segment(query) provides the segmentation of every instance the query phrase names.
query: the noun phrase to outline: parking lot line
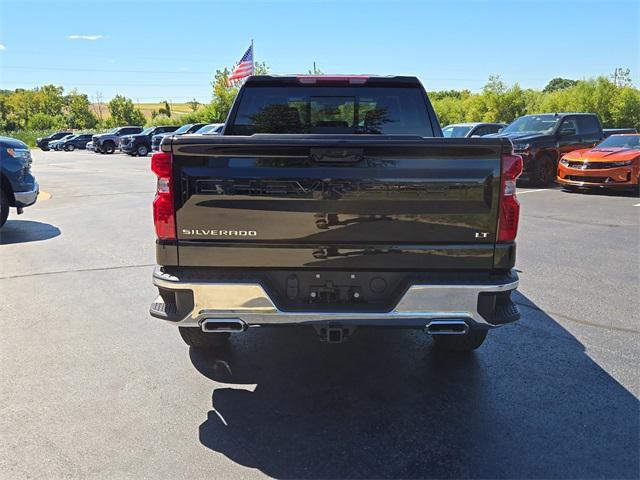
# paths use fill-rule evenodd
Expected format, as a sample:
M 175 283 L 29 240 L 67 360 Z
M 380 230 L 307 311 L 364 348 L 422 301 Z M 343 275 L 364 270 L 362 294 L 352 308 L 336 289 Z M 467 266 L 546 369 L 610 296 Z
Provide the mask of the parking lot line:
M 528 193 L 545 191 L 550 189 L 546 188 L 548 189 L 535 189 L 520 191 L 517 192 L 518 195 Z

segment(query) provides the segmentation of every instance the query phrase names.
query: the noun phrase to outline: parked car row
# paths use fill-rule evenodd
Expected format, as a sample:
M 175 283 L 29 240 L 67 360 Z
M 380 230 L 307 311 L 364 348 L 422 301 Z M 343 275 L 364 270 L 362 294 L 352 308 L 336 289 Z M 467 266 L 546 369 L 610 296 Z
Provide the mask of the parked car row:
M 134 156 L 145 156 L 153 150 L 158 150 L 161 142 L 164 137 L 171 135 L 181 135 L 193 133 L 202 134 L 216 134 L 220 132 L 223 124 L 216 124 L 194 123 L 181 126 L 160 126 L 150 127 L 138 133 L 124 135 L 120 136 L 118 145 L 121 152 Z
M 53 150 L 57 150 L 72 151 L 76 149 L 85 149 L 87 144 L 91 140 L 92 134 L 76 134 L 66 136 L 59 140 L 54 141 L 49 143 L 49 147 Z
M 100 134 L 75 133 L 67 131 L 60 131 L 36 140 L 36 145 L 45 151 L 51 150 L 58 151 L 72 151 L 76 149 L 85 149 L 99 153 L 109 154 L 113 153 L 118 149 L 122 152 L 134 156 L 146 156 L 150 151 L 159 149 L 160 143 L 166 135 L 178 135 L 194 133 L 203 134 L 218 134 L 222 129 L 223 124 L 192 123 L 181 126 L 157 126 L 145 128 L 138 126 L 127 126 L 117 127 L 107 132 Z
M 565 155 L 572 156 L 574 151 L 586 151 L 600 144 L 604 139 L 617 137 L 623 134 L 636 134 L 636 129 L 603 129 L 597 115 L 589 113 L 546 113 L 527 115 L 518 118 L 508 125 L 502 125 L 494 123 L 469 123 L 449 125 L 443 128 L 443 135 L 450 137 L 462 137 L 467 138 L 480 136 L 493 137 L 507 137 L 513 142 L 513 152 L 523 158 L 523 173 L 520 179 L 537 186 L 549 186 L 557 180 L 565 185 L 572 180 L 568 178 L 580 176 L 565 173 L 564 167 L 569 167 L 560 163 Z M 616 183 L 621 185 L 627 182 L 638 184 L 638 174 L 630 171 L 628 179 L 621 172 L 619 177 L 615 171 L 610 176 L 600 172 L 590 178 L 594 187 L 604 182 L 612 186 Z M 485 134 L 486 129 L 495 129 L 496 131 Z M 611 142 L 622 142 L 620 139 Z

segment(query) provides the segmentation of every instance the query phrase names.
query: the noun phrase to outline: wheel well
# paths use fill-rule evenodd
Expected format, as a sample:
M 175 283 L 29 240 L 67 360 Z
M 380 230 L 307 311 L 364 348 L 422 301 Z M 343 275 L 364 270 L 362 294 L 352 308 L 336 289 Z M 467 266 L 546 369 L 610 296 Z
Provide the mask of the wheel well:
M 12 187 L 9 181 L 5 175 L 0 174 L 0 190 L 1 190 L 7 193 L 8 200 L 11 207 L 15 207 L 15 199 Z
M 543 150 L 537 155 L 536 159 L 539 160 L 543 157 L 546 156 L 550 158 L 554 163 L 558 160 L 557 156 L 557 152 L 550 150 L 552 151 L 547 150 Z

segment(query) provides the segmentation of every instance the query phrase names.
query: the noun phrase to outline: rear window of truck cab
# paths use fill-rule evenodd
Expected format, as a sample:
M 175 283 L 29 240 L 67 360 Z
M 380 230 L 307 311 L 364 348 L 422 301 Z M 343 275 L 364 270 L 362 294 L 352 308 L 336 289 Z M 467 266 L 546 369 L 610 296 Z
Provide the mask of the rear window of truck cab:
M 255 86 L 245 89 L 240 100 L 239 107 L 227 133 L 233 135 L 250 135 L 260 133 L 287 134 L 365 134 L 433 136 L 424 94 L 419 87 L 347 87 L 303 86 L 269 87 Z

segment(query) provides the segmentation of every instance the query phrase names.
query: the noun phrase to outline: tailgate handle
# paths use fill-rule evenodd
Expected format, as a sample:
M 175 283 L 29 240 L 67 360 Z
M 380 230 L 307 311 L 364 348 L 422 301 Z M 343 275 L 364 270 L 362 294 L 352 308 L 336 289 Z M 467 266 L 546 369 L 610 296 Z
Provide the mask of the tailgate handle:
M 364 157 L 363 148 L 310 148 L 310 159 L 316 162 L 333 163 L 355 163 L 363 160 Z

